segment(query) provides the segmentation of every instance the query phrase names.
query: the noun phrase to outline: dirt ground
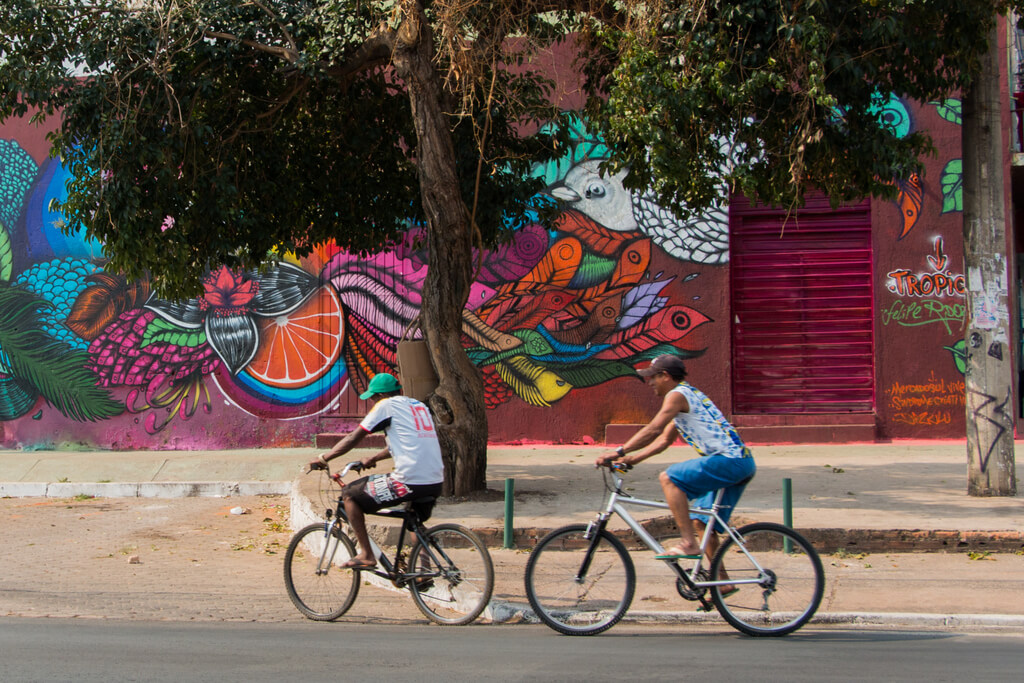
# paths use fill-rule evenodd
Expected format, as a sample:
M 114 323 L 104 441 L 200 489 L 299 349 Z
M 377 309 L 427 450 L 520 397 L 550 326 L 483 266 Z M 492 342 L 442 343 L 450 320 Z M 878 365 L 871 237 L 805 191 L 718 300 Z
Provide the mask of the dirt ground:
M 282 578 L 283 558 L 290 538 L 288 498 L 283 496 L 169 499 L 72 499 L 0 498 L 0 518 L 4 519 L 4 537 L 7 546 L 0 572 L 0 615 L 17 616 L 89 617 L 186 621 L 303 621 L 287 597 Z M 383 621 L 423 621 L 408 596 L 366 586 L 346 619 L 360 620 L 368 617 Z M 245 508 L 246 514 L 232 514 L 232 508 Z

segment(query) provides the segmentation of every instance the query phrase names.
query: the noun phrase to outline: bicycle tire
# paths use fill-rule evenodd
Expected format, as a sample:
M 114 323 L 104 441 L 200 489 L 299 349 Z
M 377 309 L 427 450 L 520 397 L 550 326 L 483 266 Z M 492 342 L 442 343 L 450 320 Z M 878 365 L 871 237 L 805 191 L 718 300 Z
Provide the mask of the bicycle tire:
M 602 531 L 594 542 L 586 537 L 587 525 L 580 524 L 562 527 L 551 532 L 538 542 L 527 562 L 524 579 L 527 598 L 536 615 L 549 627 L 565 635 L 595 635 L 612 627 L 624 616 L 632 601 L 636 582 L 635 567 L 624 545 L 608 531 Z M 589 555 L 588 571 L 583 579 L 577 579 L 577 575 Z
M 492 560 L 486 547 L 474 532 L 458 524 L 441 524 L 426 530 L 423 536 L 432 553 L 427 552 L 418 539 L 409 554 L 410 573 L 423 573 L 423 577 L 409 580 L 408 586 L 415 604 L 426 617 L 439 625 L 465 625 L 475 620 L 490 603 L 494 585 L 494 572 Z M 431 558 L 431 554 L 443 563 L 439 568 Z
M 284 580 L 289 597 L 298 610 L 310 619 L 318 621 L 332 621 L 342 616 L 351 606 L 357 597 L 360 584 L 359 571 L 340 568 L 339 564 L 356 555 L 355 547 L 351 539 L 338 526 L 333 529 L 332 537 L 335 542 L 328 546 L 327 571 L 318 573 L 317 569 L 326 539 L 325 522 L 308 525 L 295 534 L 288 547 L 284 560 Z
M 808 541 L 801 534 L 783 525 L 764 522 L 747 525 L 737 530 L 746 550 L 765 571 L 764 575 L 730 537 L 725 540 L 713 559 L 710 569 L 712 580 L 726 580 L 721 573 L 724 566 L 728 580 L 764 578 L 759 585 L 750 584 L 737 586 L 738 591 L 723 597 L 720 586 L 711 587 L 711 596 L 717 610 L 728 623 L 743 633 L 753 636 L 782 636 L 797 630 L 812 618 L 820 604 L 824 590 L 824 573 L 820 557 Z

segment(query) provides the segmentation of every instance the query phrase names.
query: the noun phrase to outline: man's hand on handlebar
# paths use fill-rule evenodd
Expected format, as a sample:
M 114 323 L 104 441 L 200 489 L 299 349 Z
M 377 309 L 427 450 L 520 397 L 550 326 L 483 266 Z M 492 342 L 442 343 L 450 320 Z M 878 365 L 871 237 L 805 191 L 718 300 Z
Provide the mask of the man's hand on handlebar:
M 632 465 L 624 455 L 620 455 L 616 450 L 616 452 L 598 457 L 595 461 L 595 467 L 609 467 L 610 469 L 627 470 L 632 468 Z
M 325 470 L 329 467 L 322 453 L 317 459 L 313 460 L 309 463 L 307 472 L 315 471 L 320 470 Z

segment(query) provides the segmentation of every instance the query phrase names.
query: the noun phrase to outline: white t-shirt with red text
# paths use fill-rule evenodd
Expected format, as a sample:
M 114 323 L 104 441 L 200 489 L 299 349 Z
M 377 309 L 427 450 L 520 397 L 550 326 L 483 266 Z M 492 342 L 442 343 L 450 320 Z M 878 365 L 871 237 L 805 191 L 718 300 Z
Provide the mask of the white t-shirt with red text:
M 393 469 L 395 478 L 400 482 L 413 485 L 434 484 L 443 482 L 443 463 L 435 426 L 427 406 L 418 400 L 404 396 L 393 396 L 378 401 L 370 412 L 365 416 L 360 425 L 367 432 L 383 431 L 394 462 Z

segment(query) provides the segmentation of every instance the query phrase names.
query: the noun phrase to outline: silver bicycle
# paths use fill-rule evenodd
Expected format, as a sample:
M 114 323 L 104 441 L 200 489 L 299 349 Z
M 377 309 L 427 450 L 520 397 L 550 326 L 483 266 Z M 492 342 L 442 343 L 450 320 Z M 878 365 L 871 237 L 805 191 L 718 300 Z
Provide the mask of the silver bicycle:
M 701 540 L 702 555 L 688 569 L 675 559 L 662 560 L 676 576 L 676 587 L 681 597 L 701 603 L 699 609 L 709 612 L 712 604 L 730 625 L 751 636 L 779 636 L 794 632 L 814 616 L 824 592 L 824 571 L 818 554 L 803 536 L 784 525 L 762 522 L 735 528 L 723 523 L 719 513 L 724 490 L 719 490 L 710 509 L 691 509 L 710 518 Z M 606 528 L 611 515 L 618 515 L 644 545 L 658 556 L 666 551 L 627 511 L 626 505 L 668 510 L 667 503 L 636 498 L 622 488 L 627 467 L 620 464 L 602 469 L 607 495 L 606 503 L 592 523 L 569 525 L 550 532 L 534 547 L 525 569 L 525 590 L 530 603 L 539 618 L 552 629 L 567 635 L 593 635 L 611 628 L 626 614 L 633 597 L 636 580 L 635 566 L 624 544 Z M 708 566 L 703 555 L 717 522 L 727 531 L 720 548 Z

